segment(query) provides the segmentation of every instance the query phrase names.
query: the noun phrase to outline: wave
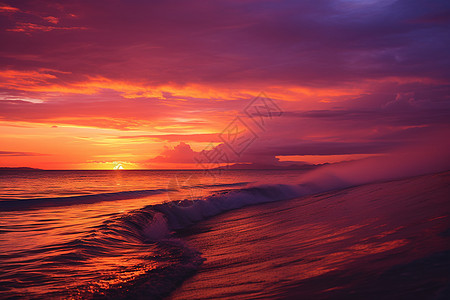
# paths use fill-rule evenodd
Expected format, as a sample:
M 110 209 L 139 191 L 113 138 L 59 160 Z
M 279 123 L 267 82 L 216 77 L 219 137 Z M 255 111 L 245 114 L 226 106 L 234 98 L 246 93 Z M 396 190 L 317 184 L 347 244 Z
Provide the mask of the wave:
M 127 240 L 131 237 L 146 242 L 152 242 L 170 238 L 172 233 L 178 230 L 183 229 L 195 223 L 230 210 L 241 208 L 246 206 L 271 202 L 290 199 L 309 194 L 316 193 L 320 188 L 312 184 L 304 184 L 294 185 L 278 184 L 276 185 L 263 185 L 239 189 L 217 192 L 205 197 L 194 200 L 171 201 L 160 204 L 149 205 L 143 208 L 135 210 L 125 213 L 106 222 L 97 229 L 101 231 L 110 230 L 112 225 L 118 233 L 125 233 Z M 118 235 L 113 238 L 117 239 Z
M 250 184 L 252 182 L 239 182 L 235 183 L 231 183 L 213 184 L 208 184 L 190 185 L 186 185 L 182 187 L 185 187 L 191 188 L 194 187 L 227 187 L 242 186 Z
M 135 258 L 144 255 L 152 267 L 147 270 L 142 274 L 118 285 L 111 285 L 106 287 L 89 285 L 77 287 L 69 292 L 71 296 L 77 295 L 83 298 L 95 298 L 100 296 L 108 298 L 142 298 L 159 299 L 166 296 L 178 286 L 182 281 L 195 272 L 200 267 L 204 260 L 198 250 L 191 247 L 174 235 L 175 231 L 188 227 L 194 223 L 227 211 L 250 205 L 275 201 L 296 197 L 299 193 L 298 187 L 286 185 L 272 185 L 246 188 L 219 192 L 193 201 L 187 200 L 173 201 L 155 205 L 151 205 L 113 217 L 97 227 L 83 239 L 64 244 L 60 247 L 67 250 L 63 256 L 58 256 L 51 259 L 54 263 L 75 264 L 80 264 L 90 259 L 97 260 L 101 257 L 116 257 L 122 254 L 127 256 L 131 255 Z M 124 274 L 127 270 L 121 269 L 120 274 Z M 303 192 L 308 191 L 308 187 L 304 187 Z M 131 271 L 137 267 L 129 267 Z
M 152 190 L 142 190 L 128 191 L 104 193 L 87 195 L 61 197 L 43 198 L 21 199 L 13 199 L 0 201 L 0 211 L 11 211 L 27 209 L 47 207 L 67 206 L 81 204 L 90 204 L 103 201 L 111 201 L 118 200 L 135 199 L 149 196 L 163 193 L 168 191 L 168 189 L 154 189 Z
M 42 266 L 34 266 L 42 272 L 48 272 L 52 276 L 53 270 L 76 265 L 80 278 L 90 278 L 91 273 L 83 273 L 101 266 L 101 261 L 107 261 L 106 267 L 110 269 L 110 261 L 122 257 L 127 261 L 133 262 L 137 261 L 136 265 L 120 265 L 120 259 L 117 271 L 104 269 L 107 279 L 97 275 L 88 283 L 78 283 L 81 285 L 57 291 L 51 294 L 37 295 L 37 298 L 67 298 L 86 299 L 102 297 L 111 298 L 144 298 L 159 299 L 169 294 L 185 279 L 198 270 L 204 260 L 198 250 L 191 247 L 173 234 L 177 230 L 188 227 L 194 223 L 229 210 L 235 209 L 248 205 L 275 201 L 295 197 L 298 193 L 293 186 L 283 185 L 272 185 L 222 191 L 194 201 L 187 200 L 175 201 L 154 205 L 113 216 L 101 224 L 95 227 L 82 238 L 54 245 L 45 251 L 49 252 L 45 260 L 38 263 Z M 6 201 L 0 202 L 0 209 L 16 210 L 26 208 L 60 205 L 68 205 L 101 201 L 134 198 L 168 191 L 164 189 L 157 189 L 70 197 Z M 140 275 L 135 275 L 138 269 Z M 110 284 L 104 282 L 118 282 Z M 55 280 L 56 285 L 61 284 Z M 17 277 L 28 275 L 24 274 Z
M 82 204 L 91 204 L 104 201 L 112 201 L 119 200 L 136 199 L 178 190 L 179 189 L 170 187 L 165 189 L 159 189 L 139 190 L 103 193 L 94 194 L 59 197 L 38 198 L 20 199 L 12 199 L 0 200 L 0 211 L 12 211 L 48 207 L 54 207 L 75 205 Z M 187 188 L 200 188 L 229 187 L 243 186 L 249 184 L 249 182 L 239 182 L 237 183 L 213 184 L 186 185 L 177 187 L 182 189 Z
M 237 209 L 246 206 L 288 199 L 311 193 L 311 188 L 304 185 L 286 185 L 280 184 L 278 185 L 264 185 L 216 193 L 200 199 L 192 200 L 174 201 L 148 206 L 142 209 L 148 211 L 153 211 L 161 213 L 164 217 L 166 224 L 164 228 L 167 228 L 165 235 L 169 234 L 171 230 L 177 230 L 185 228 L 197 222 L 230 210 Z M 146 237 L 151 240 L 161 238 L 162 232 L 150 227 L 147 231 Z M 158 228 L 162 228 L 160 223 L 156 223 Z

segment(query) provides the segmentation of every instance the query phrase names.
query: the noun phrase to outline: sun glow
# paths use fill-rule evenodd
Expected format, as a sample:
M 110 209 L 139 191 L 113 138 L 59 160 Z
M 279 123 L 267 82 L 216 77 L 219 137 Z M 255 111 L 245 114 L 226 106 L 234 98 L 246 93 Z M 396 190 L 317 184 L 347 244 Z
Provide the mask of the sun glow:
M 120 170 L 124 169 L 122 165 L 123 164 L 119 164 L 115 165 L 113 169 L 116 170 Z

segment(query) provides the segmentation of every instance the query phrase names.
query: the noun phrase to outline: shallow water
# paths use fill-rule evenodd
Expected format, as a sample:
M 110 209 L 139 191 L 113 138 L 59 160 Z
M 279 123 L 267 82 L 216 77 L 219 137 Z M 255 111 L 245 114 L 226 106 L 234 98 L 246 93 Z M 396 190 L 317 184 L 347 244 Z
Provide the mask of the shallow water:
M 431 299 L 449 296 L 447 287 L 450 282 L 450 242 L 449 238 L 450 222 L 450 173 L 446 173 L 390 182 L 372 184 L 290 200 L 248 207 L 228 212 L 184 230 L 180 236 L 202 252 L 205 262 L 196 275 L 184 282 L 182 286 L 172 294 L 171 299 L 388 299 Z

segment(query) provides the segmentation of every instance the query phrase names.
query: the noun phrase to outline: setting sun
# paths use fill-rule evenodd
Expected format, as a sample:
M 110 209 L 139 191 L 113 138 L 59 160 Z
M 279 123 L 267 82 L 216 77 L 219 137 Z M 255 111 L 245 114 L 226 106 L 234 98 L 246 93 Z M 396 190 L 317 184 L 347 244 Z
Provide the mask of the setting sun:
M 115 165 L 113 169 L 116 170 L 120 170 L 124 169 L 122 165 L 121 164 L 117 164 L 116 167 Z

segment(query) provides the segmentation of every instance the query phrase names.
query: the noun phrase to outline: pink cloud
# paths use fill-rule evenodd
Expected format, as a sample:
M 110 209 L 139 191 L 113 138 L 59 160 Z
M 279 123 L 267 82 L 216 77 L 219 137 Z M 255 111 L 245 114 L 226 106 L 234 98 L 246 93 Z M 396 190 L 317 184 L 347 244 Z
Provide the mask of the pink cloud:
M 148 162 L 159 163 L 195 163 L 194 159 L 195 153 L 187 143 L 181 142 L 176 146 L 172 149 L 165 147 L 165 150 L 159 155 L 152 159 L 148 160 Z
M 32 23 L 22 22 L 18 22 L 14 28 L 5 29 L 8 31 L 15 32 L 31 33 L 37 31 L 42 31 L 46 32 L 56 30 L 84 30 L 88 28 L 84 27 L 61 27 L 55 26 L 41 25 Z

